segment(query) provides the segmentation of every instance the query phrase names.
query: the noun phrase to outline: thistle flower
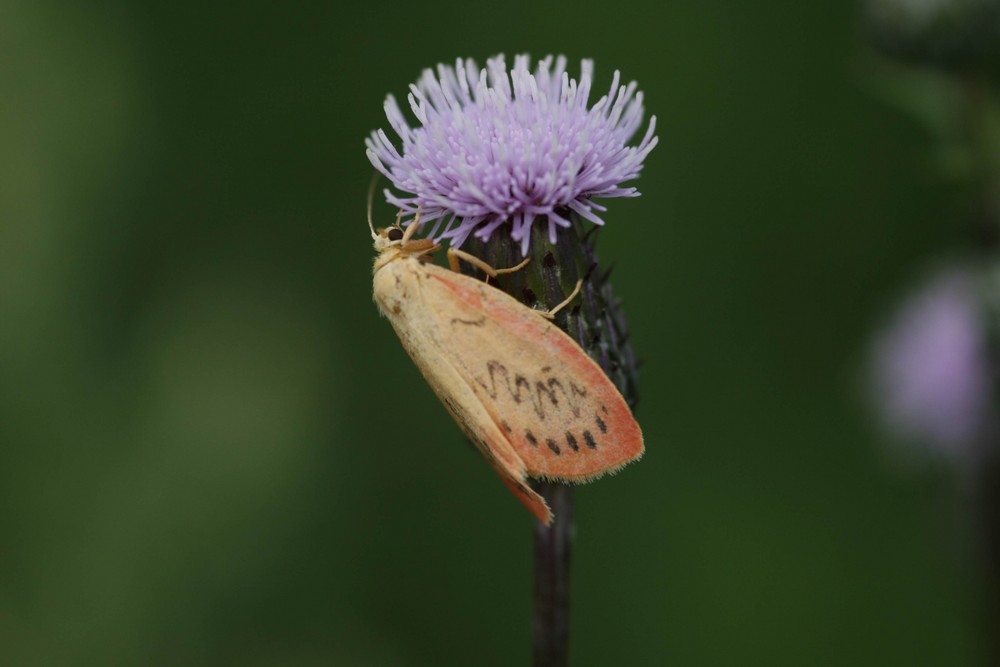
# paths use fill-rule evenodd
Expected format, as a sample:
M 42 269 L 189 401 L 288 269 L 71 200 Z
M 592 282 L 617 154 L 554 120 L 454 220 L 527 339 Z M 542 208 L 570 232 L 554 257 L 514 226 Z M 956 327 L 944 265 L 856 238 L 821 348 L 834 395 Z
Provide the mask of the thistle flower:
M 409 104 L 420 125 L 412 129 L 391 94 L 384 105 L 388 121 L 403 143 L 400 151 L 381 129 L 365 140 L 370 161 L 404 196 L 385 190 L 386 201 L 432 225 L 428 236 L 456 247 L 467 243 L 467 249 L 493 267 L 516 265 L 515 253 L 533 259 L 526 268 L 491 280 L 493 285 L 530 306 L 551 309 L 582 283 L 581 293 L 573 306 L 560 311 L 555 320 L 598 363 L 633 408 L 636 402 L 637 363 L 629 344 L 626 324 L 608 279 L 610 271 L 598 271 L 593 227 L 584 232 L 583 219 L 602 226 L 598 213 L 606 209 L 594 199 L 638 196 L 636 188 L 621 184 L 638 176 L 645 158 L 657 143 L 653 116 L 640 143 L 627 145 L 643 123 L 642 95 L 634 82 L 623 86 L 616 71 L 608 94 L 589 106 L 593 63 L 583 60 L 579 82 L 567 74 L 565 57 L 545 57 L 530 73 L 528 56 L 517 56 L 509 73 L 502 55 L 489 60 L 481 71 L 472 60 L 458 59 L 454 67 L 439 65 L 436 72 L 427 69 L 416 84 L 410 86 Z M 551 527 L 535 524 L 535 665 L 567 665 L 568 571 L 572 530 L 573 488 L 552 481 L 534 484 L 558 517 Z
M 365 141 L 371 163 L 408 197 L 385 191 L 387 201 L 410 215 L 420 211 L 423 222 L 435 222 L 428 235 L 458 247 L 472 235 L 486 241 L 499 226 L 510 223 L 509 234 L 526 256 L 534 223 L 547 224 L 549 240 L 555 244 L 557 228 L 569 228 L 574 213 L 600 226 L 603 222 L 597 213 L 607 210 L 593 199 L 638 196 L 637 188 L 620 185 L 638 176 L 644 159 L 657 143 L 653 116 L 639 145 L 627 145 L 643 122 L 642 92 L 637 92 L 635 82 L 620 86 L 620 74 L 615 72 L 609 93 L 589 107 L 593 61 L 583 60 L 579 82 L 567 75 L 565 57 L 545 57 L 531 74 L 528 55 L 516 56 L 513 68 L 508 73 L 503 55 L 488 60 L 486 69 L 479 70 L 473 60 L 458 59 L 454 67 L 439 65 L 436 74 L 428 68 L 410 89 L 409 104 L 421 126 L 412 129 L 393 96 L 386 98 L 385 110 L 389 123 L 402 141 L 401 153 L 382 129 L 375 132 Z
M 979 299 L 974 275 L 966 269 L 951 268 L 934 276 L 904 304 L 874 346 L 874 381 L 877 404 L 888 428 L 901 438 L 922 442 L 946 457 L 961 462 L 974 458 L 985 431 L 993 424 L 991 367 L 989 360 L 985 313 Z

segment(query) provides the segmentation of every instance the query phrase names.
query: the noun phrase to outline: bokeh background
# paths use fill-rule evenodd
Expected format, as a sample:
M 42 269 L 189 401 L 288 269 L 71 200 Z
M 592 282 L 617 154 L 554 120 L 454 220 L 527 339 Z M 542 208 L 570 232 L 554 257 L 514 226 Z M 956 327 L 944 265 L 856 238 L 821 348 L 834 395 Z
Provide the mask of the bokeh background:
M 972 665 L 984 656 L 976 586 L 956 478 L 935 465 L 901 465 L 864 401 L 864 370 L 873 329 L 937 250 L 966 237 L 958 189 L 940 176 L 931 129 L 898 100 L 903 75 L 870 50 L 855 3 L 506 3 L 486 6 L 449 0 L 432 3 L 64 2 L 7 0 L 0 9 L 0 660 L 11 665 L 513 665 L 530 660 L 531 522 L 442 409 L 370 301 L 372 248 L 363 215 L 371 169 L 362 139 L 385 122 L 381 103 L 389 91 L 401 97 L 422 68 L 466 56 L 562 53 L 596 59 L 599 90 L 617 69 L 640 83 L 661 138 L 638 182 L 642 198 L 612 201 L 598 248 L 614 272 L 643 368 L 638 416 L 648 444 L 643 462 L 578 492 L 571 650 L 577 665 Z

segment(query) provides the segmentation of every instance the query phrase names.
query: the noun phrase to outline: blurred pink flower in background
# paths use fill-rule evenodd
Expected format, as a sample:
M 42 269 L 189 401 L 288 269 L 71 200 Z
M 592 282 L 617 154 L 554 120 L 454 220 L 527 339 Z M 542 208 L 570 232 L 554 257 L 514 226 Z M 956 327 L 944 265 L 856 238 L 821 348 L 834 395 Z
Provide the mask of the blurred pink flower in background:
M 978 297 L 974 274 L 965 268 L 951 267 L 933 275 L 903 303 L 876 340 L 874 348 L 873 381 L 876 407 L 885 424 L 895 436 L 922 444 L 957 463 L 975 458 L 984 434 L 993 424 L 991 375 L 984 313 Z

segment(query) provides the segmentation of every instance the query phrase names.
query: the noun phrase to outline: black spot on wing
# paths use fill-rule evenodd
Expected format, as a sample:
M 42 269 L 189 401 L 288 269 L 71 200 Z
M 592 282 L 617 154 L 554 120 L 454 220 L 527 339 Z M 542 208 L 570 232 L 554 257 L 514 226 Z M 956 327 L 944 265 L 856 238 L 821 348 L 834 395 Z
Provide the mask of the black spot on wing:
M 504 432 L 510 433 L 513 431 L 507 422 L 502 420 L 501 423 L 502 428 L 506 431 Z
M 596 449 L 597 444 L 589 430 L 584 430 L 583 435 L 584 439 L 587 446 L 592 449 Z
M 546 443 L 550 450 L 554 452 L 555 454 L 559 455 L 561 454 L 561 450 L 558 444 L 551 438 L 547 438 Z
M 596 418 L 596 423 L 602 434 L 607 434 L 607 427 L 604 421 L 598 415 Z
M 576 439 L 574 435 L 570 432 L 566 432 L 565 437 L 568 445 L 574 452 L 579 451 L 579 447 Z
M 530 430 L 525 432 L 525 437 L 531 445 L 537 446 L 538 443 L 536 438 Z

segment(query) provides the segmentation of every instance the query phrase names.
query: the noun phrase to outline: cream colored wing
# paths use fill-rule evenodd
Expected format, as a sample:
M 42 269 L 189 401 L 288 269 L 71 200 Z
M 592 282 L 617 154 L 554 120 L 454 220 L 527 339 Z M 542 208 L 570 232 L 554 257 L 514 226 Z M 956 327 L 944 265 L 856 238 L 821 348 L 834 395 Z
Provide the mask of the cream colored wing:
M 455 367 L 451 355 L 446 354 L 447 332 L 440 330 L 429 308 L 447 311 L 452 308 L 462 311 L 463 305 L 455 299 L 441 301 L 432 294 L 429 303 L 424 292 L 430 270 L 438 267 L 423 265 L 413 259 L 401 258 L 384 266 L 375 274 L 374 285 L 375 300 L 394 328 L 404 348 L 462 430 L 477 446 L 507 486 L 540 521 L 550 524 L 552 515 L 544 500 L 528 486 L 525 465 L 492 416 L 467 381 Z

